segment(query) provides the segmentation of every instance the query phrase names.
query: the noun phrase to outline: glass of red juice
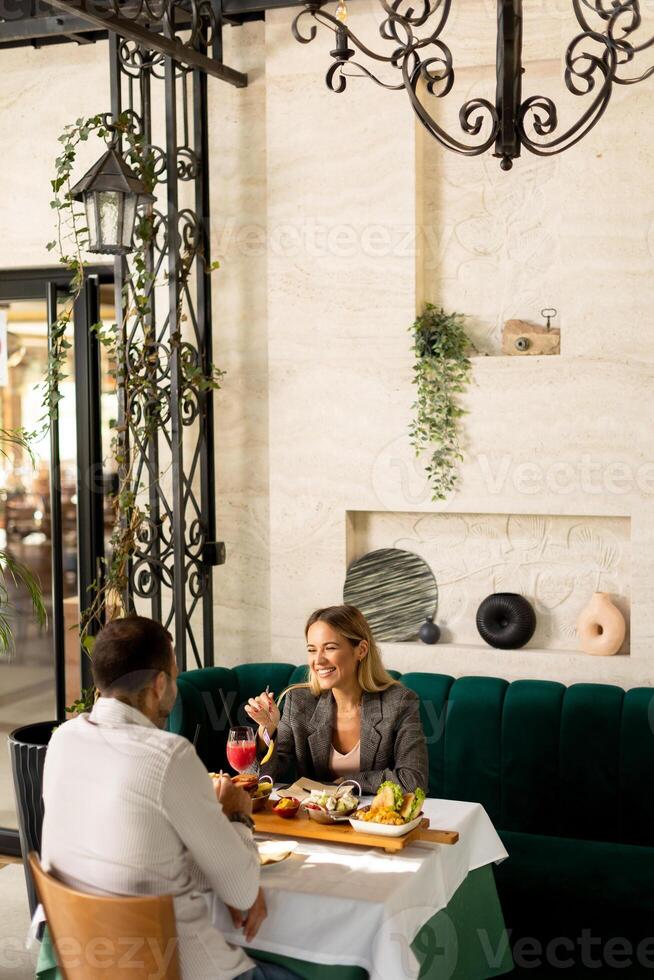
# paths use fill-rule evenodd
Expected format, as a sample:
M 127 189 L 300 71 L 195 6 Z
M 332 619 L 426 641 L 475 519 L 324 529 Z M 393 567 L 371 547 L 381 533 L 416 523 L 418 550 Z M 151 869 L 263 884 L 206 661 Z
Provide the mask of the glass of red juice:
M 256 742 L 254 729 L 250 727 L 232 727 L 229 732 L 226 750 L 227 758 L 230 766 L 241 774 L 252 767 L 256 759 Z

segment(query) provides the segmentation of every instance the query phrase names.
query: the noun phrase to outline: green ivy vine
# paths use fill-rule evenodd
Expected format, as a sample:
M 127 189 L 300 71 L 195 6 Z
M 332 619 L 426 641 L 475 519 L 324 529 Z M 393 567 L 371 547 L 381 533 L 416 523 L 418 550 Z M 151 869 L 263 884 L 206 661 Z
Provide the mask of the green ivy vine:
M 431 304 L 426 304 L 424 312 L 416 319 L 411 328 L 415 358 L 413 383 L 417 386 L 417 396 L 413 408 L 415 414 L 409 430 L 412 444 L 418 456 L 429 453 L 426 471 L 434 501 L 442 500 L 458 486 L 459 479 L 458 464 L 463 458 L 460 441 L 460 419 L 466 412 L 459 405 L 457 396 L 464 392 L 471 379 L 471 363 L 468 352 L 473 347 L 463 327 L 464 317 L 457 313 L 447 313 Z
M 107 355 L 122 405 L 118 418 L 111 421 L 112 435 L 110 453 L 118 473 L 118 488 L 112 499 L 114 515 L 108 555 L 104 560 L 101 579 L 93 583 L 87 607 L 82 612 L 79 628 L 82 647 L 90 657 L 93 648 L 95 627 L 99 627 L 103 621 L 125 615 L 129 583 L 130 560 L 136 551 L 143 524 L 149 513 L 148 503 L 152 483 L 165 475 L 152 476 L 144 466 L 140 480 L 136 476 L 143 449 L 156 440 L 162 427 L 161 400 L 156 378 L 156 328 L 152 322 L 150 298 L 157 284 L 148 264 L 148 253 L 154 237 L 154 222 L 149 214 L 139 216 L 134 234 L 135 247 L 130 256 L 123 292 L 122 320 L 118 323 L 96 323 L 92 328 Z M 65 127 L 59 139 L 63 147 L 55 162 L 51 206 L 57 213 L 57 235 L 46 247 L 57 251 L 60 261 L 71 274 L 70 296 L 51 328 L 51 341 L 43 395 L 44 420 L 47 426 L 57 418 L 70 343 L 66 336 L 72 322 L 74 306 L 84 285 L 85 267 L 84 256 L 90 239 L 83 207 L 71 198 L 71 183 L 79 146 L 93 136 L 109 141 L 117 135 L 123 139 L 125 159 L 151 192 L 155 187 L 154 157 L 136 128 L 130 113 L 123 113 L 114 120 L 104 114 L 80 119 Z M 224 372 L 212 364 L 205 372 L 186 356 L 180 330 L 171 339 L 171 351 L 178 349 L 183 384 L 204 391 L 220 389 Z M 193 263 L 193 252 L 180 254 L 178 323 L 185 320 L 181 300 Z M 66 710 L 72 712 L 87 711 L 96 693 L 90 687 Z M 142 341 L 137 350 L 132 343 L 127 357 L 127 335 L 129 324 L 139 321 Z M 147 411 L 131 411 L 138 404 L 148 406 Z M 220 265 L 215 261 L 208 269 L 213 272 Z

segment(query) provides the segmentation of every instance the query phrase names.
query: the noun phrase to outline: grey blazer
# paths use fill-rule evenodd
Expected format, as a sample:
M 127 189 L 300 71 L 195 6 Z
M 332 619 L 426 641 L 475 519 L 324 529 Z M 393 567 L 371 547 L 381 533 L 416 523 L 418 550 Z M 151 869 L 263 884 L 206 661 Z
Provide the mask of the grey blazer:
M 392 779 L 409 792 L 419 787 L 428 790 L 428 760 L 425 737 L 419 714 L 419 699 L 415 693 L 398 683 L 379 693 L 363 693 L 361 713 L 360 772 L 353 776 L 360 784 L 364 793 L 375 793 L 381 782 Z M 290 690 L 286 697 L 271 760 L 260 770 L 274 779 L 308 777 L 323 782 L 331 782 L 333 777 L 329 768 L 335 702 L 331 692 L 325 692 L 316 699 L 306 687 Z

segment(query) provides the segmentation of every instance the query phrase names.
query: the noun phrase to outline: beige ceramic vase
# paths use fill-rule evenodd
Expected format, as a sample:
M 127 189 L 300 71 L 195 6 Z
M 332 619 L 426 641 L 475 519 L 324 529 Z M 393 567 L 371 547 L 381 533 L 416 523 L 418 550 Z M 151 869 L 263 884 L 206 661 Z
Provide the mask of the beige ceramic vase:
M 613 603 L 608 593 L 596 592 L 580 616 L 577 622 L 577 628 L 581 649 L 589 655 L 608 656 L 616 654 L 620 648 L 625 638 L 626 626 L 624 617 L 618 608 Z

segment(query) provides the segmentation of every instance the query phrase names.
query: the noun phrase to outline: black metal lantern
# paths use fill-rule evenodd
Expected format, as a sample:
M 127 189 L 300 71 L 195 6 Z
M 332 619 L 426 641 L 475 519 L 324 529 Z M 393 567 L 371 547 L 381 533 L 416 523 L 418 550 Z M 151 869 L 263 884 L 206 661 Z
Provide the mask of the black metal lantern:
M 72 189 L 71 194 L 74 200 L 84 201 L 89 232 L 89 252 L 102 254 L 123 255 L 130 253 L 133 248 L 132 242 L 137 208 L 141 205 L 156 200 L 128 165 L 115 147 L 111 146 L 107 151 Z

